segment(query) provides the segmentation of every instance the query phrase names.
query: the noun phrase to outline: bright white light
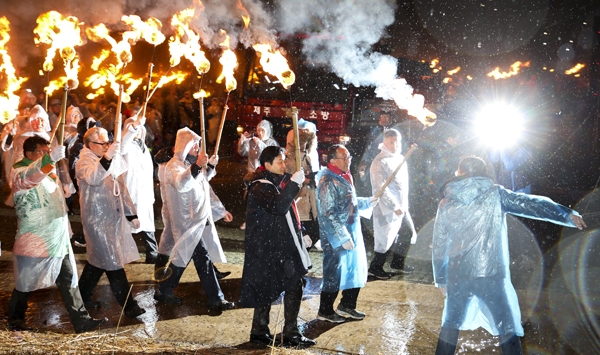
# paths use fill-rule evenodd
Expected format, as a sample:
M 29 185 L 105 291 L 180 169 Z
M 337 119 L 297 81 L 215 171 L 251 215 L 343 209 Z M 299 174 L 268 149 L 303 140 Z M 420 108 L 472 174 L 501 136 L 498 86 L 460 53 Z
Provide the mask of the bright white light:
M 479 137 L 482 142 L 491 147 L 500 148 L 506 148 L 516 143 L 521 137 L 523 129 L 523 118 L 517 109 L 506 104 L 498 103 L 483 108 L 474 121 L 474 133 Z

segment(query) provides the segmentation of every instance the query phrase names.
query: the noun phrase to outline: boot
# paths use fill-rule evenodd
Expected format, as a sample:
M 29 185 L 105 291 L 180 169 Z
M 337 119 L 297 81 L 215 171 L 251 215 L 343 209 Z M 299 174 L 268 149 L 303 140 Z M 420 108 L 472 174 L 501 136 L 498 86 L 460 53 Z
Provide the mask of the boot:
M 25 314 L 27 310 L 27 300 L 30 293 L 28 292 L 21 292 L 14 289 L 9 303 L 8 318 L 8 326 L 13 329 L 18 330 L 32 330 L 32 328 L 27 325 L 25 319 Z
M 435 355 L 454 355 L 457 345 L 458 338 L 460 330 L 442 327 L 438 340 Z
M 226 277 L 232 273 L 230 271 L 222 272 L 219 271 L 213 263 L 213 269 L 214 267 L 215 274 L 218 280 L 222 279 Z
M 168 264 L 169 260 L 169 256 L 168 255 L 160 254 L 160 252 L 157 256 L 157 258 L 155 264 L 155 271 L 160 268 L 164 267 Z
M 168 267 L 171 269 L 172 273 L 170 277 L 159 284 L 159 286 L 154 295 L 155 300 L 169 304 L 182 304 L 182 299 L 174 295 L 174 289 L 178 284 L 182 275 L 185 270 L 185 268 L 178 267 L 172 264 Z
M 106 271 L 112 291 L 120 305 L 124 308 L 124 312 L 127 317 L 134 318 L 145 313 L 145 310 L 139 307 L 136 301 L 134 300 L 130 291 L 130 286 L 123 268 L 118 270 L 110 271 Z
M 374 257 L 372 261 L 368 270 L 369 275 L 381 280 L 385 280 L 390 279 L 391 275 L 384 271 L 383 266 L 386 262 L 387 254 L 383 253 L 374 252 Z

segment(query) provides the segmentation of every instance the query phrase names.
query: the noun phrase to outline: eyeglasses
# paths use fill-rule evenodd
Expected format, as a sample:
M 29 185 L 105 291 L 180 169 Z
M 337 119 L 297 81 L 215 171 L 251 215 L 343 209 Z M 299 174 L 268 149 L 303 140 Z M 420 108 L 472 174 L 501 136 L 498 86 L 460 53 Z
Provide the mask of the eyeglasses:
M 348 157 L 337 157 L 332 159 L 340 159 L 346 161 L 350 161 L 352 160 L 352 156 L 350 155 L 346 156 Z
M 47 149 L 49 150 L 34 150 L 33 152 L 41 154 L 48 154 L 52 152 L 52 149 Z
M 90 141 L 90 143 L 97 144 L 97 145 L 101 145 L 103 148 L 107 148 L 112 143 L 108 142 L 96 142 Z

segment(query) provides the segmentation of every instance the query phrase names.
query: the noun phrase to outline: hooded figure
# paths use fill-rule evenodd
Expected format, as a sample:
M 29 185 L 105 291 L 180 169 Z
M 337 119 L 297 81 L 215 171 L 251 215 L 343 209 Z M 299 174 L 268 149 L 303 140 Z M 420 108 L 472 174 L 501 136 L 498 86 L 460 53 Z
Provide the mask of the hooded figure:
M 121 153 L 128 167 L 125 173 L 125 182 L 131 198 L 135 206 L 138 218 L 140 222 L 140 227 L 131 231 L 134 233 L 140 233 L 145 244 L 146 258 L 145 262 L 153 265 L 156 261 L 158 248 L 155 236 L 154 211 L 153 205 L 155 201 L 154 194 L 154 165 L 148 148 L 145 143 L 146 129 L 144 126 L 145 118 L 140 115 L 138 119 L 130 118 L 125 121 L 122 142 Z
M 261 120 L 256 127 L 256 136 L 252 136 L 249 132 L 244 132 L 238 142 L 238 153 L 242 156 L 248 156 L 247 171 L 252 174 L 260 165 L 259 160 L 260 155 L 264 148 L 268 146 L 279 146 L 276 140 L 272 138 L 272 126 L 270 122 L 266 120 Z
M 25 315 L 27 308 L 27 300 L 31 291 L 49 287 L 56 284 L 61 294 L 76 332 L 83 332 L 94 328 L 107 321 L 107 319 L 92 320 L 85 308 L 77 284 L 77 270 L 74 256 L 69 240 L 71 235 L 64 196 L 55 172 L 54 165 L 56 161 L 64 158 L 64 146 L 50 152 L 48 141 L 38 136 L 34 136 L 27 139 L 24 144 L 25 157 L 12 167 L 11 185 L 14 193 L 18 225 L 13 251 L 14 262 L 15 284 L 8 311 L 8 325 L 14 329 L 21 330 L 31 329 L 25 322 Z
M 91 301 L 93 291 L 103 273 L 107 274 L 113 293 L 120 305 L 125 307 L 125 314 L 132 318 L 144 313 L 129 293 L 129 284 L 124 269 L 124 265 L 139 259 L 138 249 L 131 233 L 130 220 L 134 228 L 139 226 L 135 208 L 127 190 L 123 176 L 126 166 L 119 155 L 120 145 L 117 141 L 110 145 L 107 130 L 93 126 L 84 136 L 85 145 L 76 164 L 76 175 L 79 188 L 82 224 L 85 238 L 88 263 L 84 267 L 79 284 L 83 300 L 93 308 L 99 308 L 99 304 Z
M 444 198 L 439 204 L 434 226 L 432 259 L 435 283 L 445 297 L 442 324 L 436 354 L 454 354 L 460 330 L 472 330 L 482 327 L 493 335 L 499 335 L 503 354 L 521 354 L 521 348 L 518 336 L 524 335 L 517 295 L 511 282 L 509 252 L 506 219 L 506 214 L 546 221 L 565 226 L 583 228 L 585 224 L 578 213 L 545 197 L 516 193 L 495 184 L 487 175 L 485 162 L 476 156 L 462 159 L 455 177 L 443 187 Z
M 77 126 L 79 122 L 83 119 L 83 115 L 78 107 L 72 106 L 67 107 L 65 123 L 64 132 L 64 144 L 67 145 L 68 149 L 72 146 L 72 142 L 76 140 L 78 132 L 77 131 Z
M 234 304 L 225 300 L 214 271 L 213 262 L 227 262 L 219 241 L 212 215 L 210 199 L 210 188 L 207 177 L 201 170 L 206 161 L 199 165 L 199 149 L 200 137 L 188 128 L 178 130 L 172 159 L 166 164 L 164 174 L 166 180 L 164 197 L 169 209 L 168 216 L 174 243 L 172 250 L 170 267 L 173 275 L 159 285 L 159 289 L 155 294 L 155 299 L 168 303 L 178 304 L 183 302 L 172 293 L 189 262 L 193 259 L 198 274 L 208 298 L 210 311 L 220 311 L 234 308 Z
M 404 261 L 409 243 L 403 232 L 399 237 L 399 232 L 404 220 L 410 229 L 413 238 L 409 238 L 411 243 L 416 243 L 417 232 L 409 212 L 409 185 L 407 164 L 403 165 L 390 183 L 383 192 L 378 204 L 373 210 L 374 246 L 375 256 L 369 268 L 369 274 L 380 279 L 389 279 L 390 275 L 384 271 L 383 266 L 386 261 L 387 253 L 395 242 L 394 259 L 390 267 L 410 273 L 412 267 L 404 268 Z M 400 132 L 394 129 L 390 129 L 384 132 L 383 143 L 379 144 L 380 153 L 375 158 L 370 167 L 370 172 L 373 196 L 377 193 L 404 158 L 401 153 L 401 137 Z

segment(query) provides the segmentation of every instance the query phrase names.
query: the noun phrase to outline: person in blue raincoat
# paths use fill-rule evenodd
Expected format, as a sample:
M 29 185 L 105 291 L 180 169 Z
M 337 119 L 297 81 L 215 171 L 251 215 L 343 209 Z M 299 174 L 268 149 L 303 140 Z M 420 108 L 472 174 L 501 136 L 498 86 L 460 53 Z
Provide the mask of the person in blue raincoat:
M 350 172 L 351 156 L 347 149 L 342 145 L 334 145 L 329 148 L 327 155 L 328 165 L 317 174 L 317 202 L 318 218 L 323 251 L 323 282 L 319 309 L 317 319 L 337 323 L 345 322 L 345 317 L 360 320 L 364 319 L 365 313 L 356 310 L 356 303 L 360 289 L 367 283 L 367 258 L 361 228 L 359 211 L 369 217 L 378 200 L 374 198 L 357 197 Z M 340 289 L 342 293 L 342 299 L 335 312 L 332 307 Z
M 468 157 L 461 160 L 455 178 L 447 183 L 443 188 L 444 197 L 439 205 L 434 227 L 432 259 L 435 283 L 445 298 L 442 326 L 435 354 L 454 354 L 460 330 L 471 330 L 482 327 L 492 334 L 500 336 L 500 344 L 503 354 L 522 354 L 519 337 L 524 335 L 517 296 L 510 277 L 506 214 L 546 221 L 561 225 L 583 229 L 586 225 L 578 213 L 545 197 L 513 192 L 498 185 L 487 175 L 485 162 L 477 157 Z

